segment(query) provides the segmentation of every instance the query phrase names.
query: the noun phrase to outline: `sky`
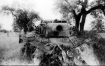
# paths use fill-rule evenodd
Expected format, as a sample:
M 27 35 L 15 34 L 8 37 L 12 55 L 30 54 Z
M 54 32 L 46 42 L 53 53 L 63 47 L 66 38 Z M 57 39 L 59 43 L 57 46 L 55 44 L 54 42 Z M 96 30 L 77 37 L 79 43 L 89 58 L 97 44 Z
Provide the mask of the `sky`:
M 8 15 L 0 14 L 0 23 L 2 27 L 2 29 L 12 30 L 13 18 L 13 16 L 12 15 Z
M 56 0 L 0 0 L 0 9 L 1 11 L 1 7 L 6 5 L 10 7 L 12 7 L 18 9 L 18 8 L 22 9 L 33 10 L 38 13 L 43 20 L 49 20 L 60 19 L 61 18 L 61 14 L 60 13 L 56 11 L 55 6 Z M 2 24 L 2 27 L 3 29 L 12 30 L 13 17 L 10 13 L 10 15 L 5 15 L 7 14 L 0 13 L 0 24 Z M 85 29 L 89 29 L 89 22 L 92 21 L 92 17 L 88 16 L 87 16 L 86 20 Z M 93 0 L 88 1 L 90 2 Z

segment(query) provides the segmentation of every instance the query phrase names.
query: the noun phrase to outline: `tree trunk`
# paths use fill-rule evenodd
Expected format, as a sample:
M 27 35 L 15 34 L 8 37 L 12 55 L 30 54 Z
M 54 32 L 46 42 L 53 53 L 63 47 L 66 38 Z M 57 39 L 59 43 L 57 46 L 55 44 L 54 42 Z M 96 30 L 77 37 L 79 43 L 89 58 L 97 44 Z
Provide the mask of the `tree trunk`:
M 28 29 L 26 25 L 24 27 L 24 32 L 26 35 L 26 33 Z
M 77 16 L 76 21 L 76 22 L 75 26 L 78 31 L 79 31 L 80 23 L 81 16 Z
M 85 12 L 82 17 L 82 20 L 80 24 L 80 31 L 84 31 L 84 27 L 87 14 Z
M 76 23 L 75 26 L 78 31 L 79 29 L 79 21 L 80 20 L 76 19 Z

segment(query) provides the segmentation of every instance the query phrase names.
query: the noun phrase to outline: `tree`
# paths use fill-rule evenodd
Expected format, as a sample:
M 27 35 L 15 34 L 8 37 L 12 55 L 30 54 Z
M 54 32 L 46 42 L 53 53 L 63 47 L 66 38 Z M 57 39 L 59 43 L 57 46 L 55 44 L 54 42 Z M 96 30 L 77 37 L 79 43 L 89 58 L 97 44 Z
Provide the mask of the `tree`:
M 1 9 L 4 11 L 10 11 L 11 13 L 15 18 L 14 17 L 15 26 L 14 26 L 15 28 L 17 24 L 17 26 L 20 30 L 24 29 L 25 34 L 27 32 L 29 27 L 31 27 L 33 23 L 32 24 L 33 19 L 38 19 L 36 20 L 40 19 L 39 15 L 36 13 L 31 11 L 30 13 L 28 10 L 26 10 L 18 9 L 18 10 L 11 8 L 7 6 L 5 6 Z
M 60 7 L 60 13 L 62 13 L 64 17 L 66 17 L 67 19 L 68 15 L 68 14 L 73 13 L 71 14 L 72 16 L 70 19 L 72 18 L 75 19 L 75 26 L 78 31 L 83 31 L 84 29 L 85 22 L 86 18 L 86 16 L 94 11 L 95 13 L 96 11 L 94 10 L 99 10 L 103 11 L 104 15 L 105 14 L 104 9 L 105 5 L 105 1 L 103 0 L 97 0 L 91 3 L 93 4 L 89 5 L 88 0 L 79 0 L 75 1 L 74 5 L 71 5 L 70 1 L 69 3 L 70 0 L 64 0 L 59 4 L 61 5 L 57 7 Z
M 13 26 L 14 33 L 15 32 L 20 32 L 21 30 L 16 23 L 15 21 L 12 26 Z
M 99 31 L 97 32 L 103 31 L 104 27 L 104 22 L 100 19 L 96 19 L 96 20 L 92 22 L 92 30 L 94 30 Z
M 2 27 L 2 24 L 0 24 L 0 31 Z

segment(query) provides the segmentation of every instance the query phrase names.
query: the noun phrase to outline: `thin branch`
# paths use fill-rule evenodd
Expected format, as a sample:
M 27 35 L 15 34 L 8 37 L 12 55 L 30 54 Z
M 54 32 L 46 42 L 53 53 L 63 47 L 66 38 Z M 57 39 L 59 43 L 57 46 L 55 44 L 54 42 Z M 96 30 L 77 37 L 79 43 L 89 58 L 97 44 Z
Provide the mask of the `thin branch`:
M 74 14 L 74 17 L 77 17 L 77 15 L 75 11 L 67 0 L 65 0 L 66 2 L 67 4 L 68 2 L 69 7 L 71 10 L 68 10 Z M 72 8 L 70 8 L 70 7 L 71 7 Z
M 11 8 L 7 6 L 6 6 L 2 7 L 3 12 L 4 11 L 8 11 L 11 12 L 11 14 L 16 17 L 17 17 L 16 14 L 13 13 L 15 10 L 14 8 Z
M 69 5 L 69 9 L 74 10 L 70 3 L 66 0 L 64 1 Z
M 12 12 L 14 11 L 10 11 L 14 17 L 15 16 L 17 19 L 17 15 Z

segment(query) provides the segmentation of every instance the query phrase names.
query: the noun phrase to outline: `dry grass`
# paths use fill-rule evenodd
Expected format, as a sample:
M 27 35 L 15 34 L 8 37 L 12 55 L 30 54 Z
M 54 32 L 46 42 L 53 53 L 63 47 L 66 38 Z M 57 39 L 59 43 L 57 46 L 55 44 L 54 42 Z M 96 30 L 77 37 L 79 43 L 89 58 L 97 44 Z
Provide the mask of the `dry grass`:
M 25 64 L 29 65 L 31 65 L 29 64 L 26 62 L 28 61 L 22 60 L 21 52 L 20 51 L 23 46 L 23 44 L 19 44 L 18 41 L 19 41 L 18 34 L 14 33 L 10 33 L 8 38 L 7 33 L 0 33 L 0 65 L 27 65 Z M 32 66 L 33 64 L 37 64 L 40 62 L 35 60 L 36 62 L 31 64 Z

